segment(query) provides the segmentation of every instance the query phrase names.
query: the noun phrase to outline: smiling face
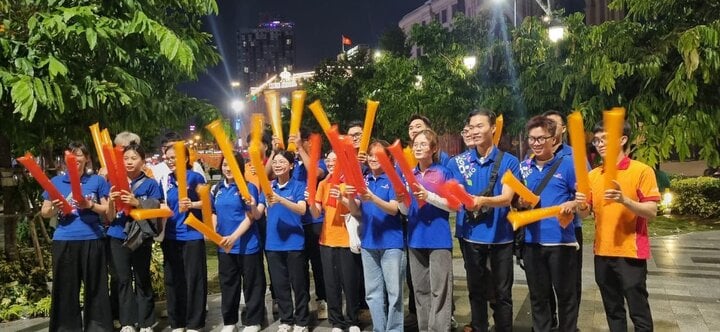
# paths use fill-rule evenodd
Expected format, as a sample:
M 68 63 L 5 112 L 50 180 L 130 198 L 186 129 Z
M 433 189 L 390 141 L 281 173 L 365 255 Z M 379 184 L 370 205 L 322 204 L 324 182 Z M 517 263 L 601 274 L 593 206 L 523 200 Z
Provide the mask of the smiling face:
M 598 152 L 603 159 L 606 155 L 607 144 L 606 146 L 607 140 L 607 133 L 603 131 L 600 131 L 595 133 L 592 141 L 591 142 Z M 620 140 L 620 146 L 621 144 L 620 150 L 622 154 L 623 149 L 623 145 L 627 143 L 628 137 L 623 135 Z
M 124 152 L 124 164 L 129 175 L 130 174 L 134 174 L 138 172 L 142 171 L 145 162 L 138 152 L 134 150 L 128 150 Z
M 273 157 L 272 164 L 272 169 L 274 173 L 277 177 L 285 176 L 289 175 L 289 174 L 292 169 L 291 165 L 291 161 L 285 158 L 285 157 L 282 153 L 278 153 Z
M 363 133 L 362 132 L 362 127 L 359 126 L 349 127 L 347 134 L 348 137 L 352 138 L 353 148 L 358 149 L 359 148 Z
M 337 157 L 334 151 L 330 151 L 327 155 L 325 159 L 325 163 L 328 171 L 328 175 L 332 173 L 336 165 L 337 159 Z
M 471 135 L 470 134 L 470 130 L 468 125 L 466 125 L 461 132 L 462 140 L 463 138 L 463 143 L 469 148 L 474 146 L 474 142 Z
M 408 127 L 408 134 L 411 141 L 415 140 L 415 136 L 419 133 L 424 130 L 429 129 L 425 123 L 422 119 L 416 119 L 412 121 L 411 121 Z
M 221 165 L 221 169 L 222 173 L 225 177 L 227 179 L 230 181 L 234 179 L 233 176 L 231 169 L 228 163 L 227 159 L 224 158 L 222 163 Z
M 472 145 L 479 146 L 488 147 L 492 145 L 493 135 L 496 126 L 490 124 L 490 118 L 487 116 L 482 114 L 478 114 L 471 117 L 466 127 L 468 128 L 468 134 L 471 141 Z
M 553 147 L 555 142 L 555 138 L 543 127 L 536 127 L 529 130 L 528 135 L 528 143 L 534 154 L 537 159 L 542 160 L 546 160 L 550 159 L 553 155 Z
M 428 136 L 427 132 L 421 132 L 416 135 L 413 141 L 412 147 L 415 158 L 419 161 L 432 162 L 433 160 L 433 156 L 437 151 L 437 147 L 435 143 L 431 141 L 430 137 Z
M 173 173 L 176 169 L 176 155 L 174 147 L 171 147 L 165 150 L 165 158 L 166 164 Z

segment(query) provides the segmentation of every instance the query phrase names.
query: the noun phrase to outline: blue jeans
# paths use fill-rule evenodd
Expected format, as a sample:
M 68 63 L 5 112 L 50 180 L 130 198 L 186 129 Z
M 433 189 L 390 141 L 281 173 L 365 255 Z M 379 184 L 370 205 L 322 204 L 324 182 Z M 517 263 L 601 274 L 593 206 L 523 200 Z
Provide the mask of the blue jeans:
M 361 250 L 364 274 L 366 299 L 372 318 L 374 332 L 385 331 L 403 331 L 403 284 L 405 277 L 406 256 L 403 249 L 363 249 Z M 385 296 L 387 292 L 387 308 L 385 305 L 386 301 Z

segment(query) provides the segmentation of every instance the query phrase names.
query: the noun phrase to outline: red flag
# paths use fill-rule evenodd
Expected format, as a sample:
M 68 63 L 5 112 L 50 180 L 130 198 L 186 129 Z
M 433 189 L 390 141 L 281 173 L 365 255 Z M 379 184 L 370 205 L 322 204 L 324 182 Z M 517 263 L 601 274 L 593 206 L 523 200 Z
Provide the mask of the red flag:
M 342 44 L 345 45 L 351 45 L 352 43 L 351 39 L 343 35 L 341 35 L 342 37 Z

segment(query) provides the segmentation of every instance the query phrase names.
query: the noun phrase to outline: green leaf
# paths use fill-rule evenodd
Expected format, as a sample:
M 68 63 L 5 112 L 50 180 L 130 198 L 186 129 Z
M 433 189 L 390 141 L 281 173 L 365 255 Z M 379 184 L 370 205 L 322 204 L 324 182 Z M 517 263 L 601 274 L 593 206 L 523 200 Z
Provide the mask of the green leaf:
M 34 96 L 32 77 L 28 76 L 24 76 L 12 85 L 11 92 L 11 98 L 15 106 L 14 113 L 20 113 L 23 119 L 31 120 L 34 115 L 37 108 L 37 102 Z
M 93 50 L 97 44 L 97 32 L 92 28 L 87 28 L 85 32 L 86 39 L 90 50 Z
M 49 63 L 48 67 L 50 75 L 51 78 L 55 78 L 57 75 L 64 76 L 67 74 L 68 70 L 66 66 L 60 61 L 52 55 L 50 55 L 49 58 Z

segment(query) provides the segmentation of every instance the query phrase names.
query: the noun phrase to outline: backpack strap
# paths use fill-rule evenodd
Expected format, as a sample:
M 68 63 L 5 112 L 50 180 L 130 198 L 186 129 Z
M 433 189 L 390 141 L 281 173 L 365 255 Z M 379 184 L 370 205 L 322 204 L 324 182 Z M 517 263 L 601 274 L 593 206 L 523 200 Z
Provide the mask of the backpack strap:
M 544 176 L 540 184 L 533 190 L 532 189 L 533 194 L 539 196 L 545 188 L 556 171 L 559 167 L 562 161 L 561 157 L 550 169 L 548 173 Z

